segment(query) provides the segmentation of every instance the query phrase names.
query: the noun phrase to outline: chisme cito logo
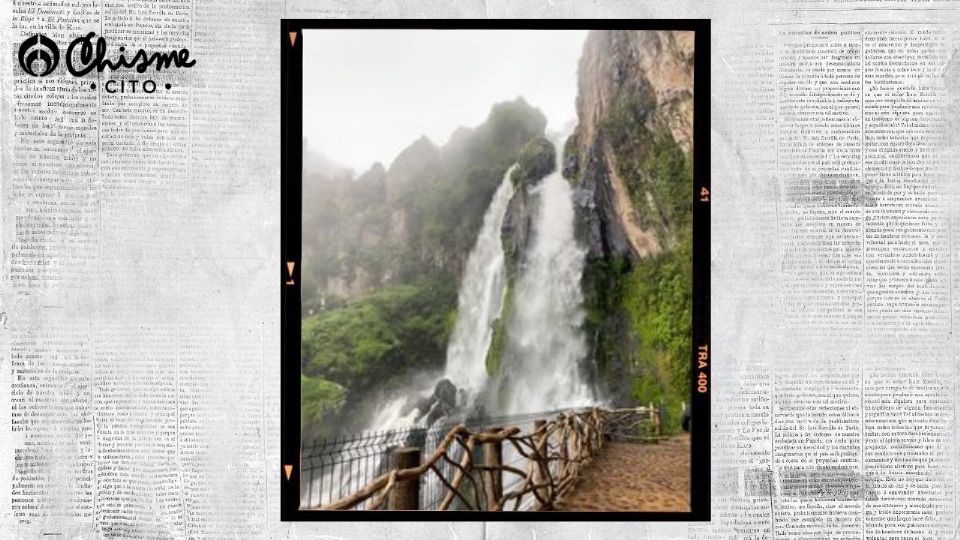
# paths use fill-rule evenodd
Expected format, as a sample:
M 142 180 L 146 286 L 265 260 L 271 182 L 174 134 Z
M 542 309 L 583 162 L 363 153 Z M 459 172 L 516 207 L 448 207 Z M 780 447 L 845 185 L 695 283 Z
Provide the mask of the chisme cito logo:
M 108 42 L 103 36 L 97 36 L 94 31 L 79 37 L 69 43 L 63 55 L 66 72 L 78 78 L 93 72 L 101 73 L 108 69 L 112 78 L 104 82 L 104 90 L 110 93 L 154 93 L 158 84 L 153 80 L 125 79 L 116 78 L 125 68 L 142 74 L 152 69 L 158 71 L 193 67 L 197 62 L 191 58 L 187 48 L 158 52 L 151 52 L 141 49 L 128 53 L 124 46 L 120 46 L 115 55 L 108 55 Z M 43 34 L 38 33 L 27 37 L 21 44 L 18 51 L 19 65 L 25 73 L 34 77 L 44 77 L 53 73 L 61 63 L 61 50 L 55 41 Z M 96 88 L 96 83 L 90 83 L 91 90 Z M 173 85 L 166 83 L 165 88 L 170 89 Z
M 54 41 L 44 35 L 38 34 L 24 40 L 19 49 L 18 56 L 20 65 L 23 70 L 30 75 L 40 77 L 45 76 L 53 72 L 59 62 L 59 49 Z

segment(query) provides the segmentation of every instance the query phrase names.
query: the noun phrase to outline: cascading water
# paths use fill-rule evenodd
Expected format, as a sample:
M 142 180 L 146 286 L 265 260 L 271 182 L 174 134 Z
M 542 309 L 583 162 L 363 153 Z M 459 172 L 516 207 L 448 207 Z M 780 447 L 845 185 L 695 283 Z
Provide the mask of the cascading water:
M 521 266 L 513 294 L 512 311 L 508 324 L 505 357 L 497 400 L 504 414 L 547 411 L 560 408 L 590 405 L 595 401 L 594 393 L 582 375 L 581 361 L 586 357 L 587 349 L 582 328 L 585 316 L 580 282 L 585 262 L 586 251 L 575 241 L 573 201 L 570 185 L 562 176 L 559 163 L 560 150 L 555 142 L 558 158 L 557 168 L 532 189 L 536 207 L 532 228 L 532 240 Z
M 486 211 L 476 243 L 469 255 L 458 296 L 458 317 L 448 345 L 444 378 L 453 383 L 459 394 L 455 404 L 461 414 L 469 412 L 477 402 L 483 403 L 487 415 L 498 415 L 546 411 L 566 407 L 584 406 L 596 402 L 593 390 L 583 377 L 580 363 L 588 353 L 582 329 L 584 320 L 583 299 L 580 283 L 587 252 L 575 241 L 572 190 L 560 171 L 558 144 L 554 143 L 558 155 L 556 169 L 529 190 L 534 208 L 531 238 L 515 279 L 512 308 L 507 321 L 506 342 L 500 374 L 493 381 L 487 372 L 486 359 L 496 319 L 501 316 L 507 282 L 501 232 L 508 205 L 515 192 L 510 178 L 515 166 L 506 172 Z M 436 415 L 412 414 L 407 403 L 413 400 L 406 395 L 386 403 L 379 410 L 370 429 L 387 429 L 417 425 L 429 425 Z
M 458 317 L 448 345 L 445 376 L 471 397 L 484 386 L 488 378 L 485 362 L 492 337 L 494 322 L 501 315 L 506 281 L 504 264 L 505 260 L 501 236 L 501 232 L 507 208 L 514 191 L 510 177 L 517 165 L 508 168 L 485 214 L 476 245 L 470 253 L 458 297 Z
M 488 378 L 485 365 L 486 354 L 491 341 L 494 321 L 501 315 L 505 285 L 504 254 L 501 237 L 501 231 L 507 207 L 514 191 L 510 177 L 516 165 L 506 172 L 485 213 L 477 240 L 468 257 L 458 296 L 458 316 L 448 344 L 444 377 L 450 381 L 465 394 L 458 405 L 463 406 L 468 405 L 485 385 Z M 378 430 L 398 428 L 424 423 L 430 415 L 424 414 L 418 419 L 416 410 L 411 411 L 408 403 L 412 400 L 407 396 L 400 396 L 384 404 L 374 416 L 369 429 Z

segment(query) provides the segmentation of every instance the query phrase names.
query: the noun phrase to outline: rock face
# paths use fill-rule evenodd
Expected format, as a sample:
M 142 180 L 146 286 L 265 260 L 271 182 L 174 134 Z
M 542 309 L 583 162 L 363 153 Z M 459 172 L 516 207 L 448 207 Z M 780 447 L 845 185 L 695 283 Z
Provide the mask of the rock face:
M 564 146 L 562 173 L 573 184 L 577 237 L 589 250 L 582 282 L 587 319 L 585 326 L 603 394 L 613 403 L 625 405 L 662 399 L 679 402 L 688 387 L 690 249 L 692 186 L 691 152 L 692 148 L 694 35 L 691 31 L 591 31 L 585 42 L 578 73 L 577 127 Z
M 579 237 L 589 246 L 591 255 L 624 255 L 634 260 L 656 254 L 675 239 L 665 208 L 674 202 L 663 201 L 652 185 L 665 179 L 653 178 L 658 156 L 640 155 L 625 147 L 642 147 L 667 140 L 685 155 L 690 155 L 692 131 L 694 36 L 692 32 L 656 31 L 593 31 L 588 35 L 580 61 L 577 106 L 579 124 L 565 147 L 563 175 L 575 182 Z
M 424 395 L 412 406 L 417 410 L 416 423 L 428 427 L 433 426 L 439 422 L 448 423 L 483 417 L 485 412 L 481 404 L 470 404 L 464 389 L 458 388 L 449 379 L 443 378 L 437 382 L 432 393 L 428 395 Z
M 530 240 L 533 207 L 533 203 L 528 190 L 535 186 L 546 176 L 556 170 L 556 151 L 552 143 L 545 138 L 539 137 L 528 142 L 522 149 L 516 167 L 510 177 L 516 190 L 509 203 L 502 228 L 502 240 L 505 254 L 508 277 L 512 279 Z
M 656 119 L 662 122 L 685 152 L 690 152 L 692 140 L 692 93 L 694 49 L 694 33 L 677 31 L 594 31 L 588 35 L 580 61 L 577 105 L 580 124 L 576 137 L 580 150 L 586 150 L 597 136 L 597 128 L 611 111 L 615 98 L 628 86 L 643 86 L 651 92 L 649 105 L 655 112 Z

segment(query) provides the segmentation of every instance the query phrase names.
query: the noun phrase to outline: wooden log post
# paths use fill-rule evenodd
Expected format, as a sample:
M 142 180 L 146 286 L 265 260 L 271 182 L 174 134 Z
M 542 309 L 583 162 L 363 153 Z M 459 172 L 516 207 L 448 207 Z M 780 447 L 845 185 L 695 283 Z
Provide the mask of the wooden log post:
M 536 420 L 534 423 L 534 445 L 536 449 L 537 460 L 534 464 L 533 479 L 535 484 L 540 484 L 546 482 L 549 477 L 545 467 L 548 466 L 547 455 L 547 438 L 545 430 L 546 420 Z M 551 501 L 550 496 L 550 489 L 547 487 L 536 489 L 539 498 L 545 501 L 548 508 Z
M 415 510 L 419 509 L 420 477 L 418 476 L 398 482 L 388 495 L 388 510 Z M 421 449 L 414 447 L 400 447 L 393 451 L 391 458 L 392 469 L 399 470 L 419 467 L 421 458 Z
M 591 413 L 594 431 L 594 445 L 592 449 L 594 454 L 602 448 L 603 442 L 603 422 L 601 413 L 599 408 L 594 408 Z
M 655 408 L 653 402 L 650 402 L 649 405 L 650 412 L 653 423 L 656 437 L 660 437 L 662 434 L 662 427 L 660 410 Z
M 657 432 L 658 430 L 658 436 L 662 436 L 664 432 L 663 428 L 664 420 L 664 404 L 662 400 L 658 402 L 657 416 L 658 418 Z
M 592 455 L 593 435 L 590 424 L 590 419 L 581 415 L 581 426 L 584 434 L 583 439 L 583 457 L 587 458 Z
M 560 462 L 560 466 L 561 472 L 559 476 L 564 477 L 568 474 L 571 469 L 569 450 L 570 441 L 569 439 L 570 431 L 568 422 L 564 422 L 558 434 L 559 454 L 561 459 Z
M 502 466 L 502 441 L 488 441 L 483 444 L 483 466 L 492 468 L 484 470 L 483 479 L 486 496 L 486 510 L 491 511 L 500 510 L 500 501 L 503 496 L 503 471 L 498 467 Z M 500 427 L 492 427 L 488 431 L 495 434 L 503 429 Z

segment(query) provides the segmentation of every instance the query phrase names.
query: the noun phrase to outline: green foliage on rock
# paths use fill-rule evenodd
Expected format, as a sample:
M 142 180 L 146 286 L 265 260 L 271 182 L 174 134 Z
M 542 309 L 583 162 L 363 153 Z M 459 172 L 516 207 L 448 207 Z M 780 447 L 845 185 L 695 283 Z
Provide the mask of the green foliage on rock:
M 500 316 L 495 320 L 491 339 L 491 343 L 487 351 L 485 362 L 487 373 L 492 376 L 496 374 L 500 369 L 503 352 L 506 343 L 507 331 L 506 325 L 510 315 L 512 307 L 513 286 L 511 282 L 507 284 L 504 292 L 503 303 Z
M 692 267 L 690 232 L 688 227 L 679 233 L 681 239 L 676 248 L 631 264 L 628 260 L 616 258 L 598 258 L 587 261 L 583 281 L 586 315 L 585 326 L 605 391 L 617 402 L 642 404 L 663 402 L 673 406 L 689 400 L 691 351 Z M 667 429 L 679 428 L 671 424 Z
M 345 399 L 345 389 L 337 384 L 323 379 L 310 377 L 301 374 L 300 390 L 301 396 L 301 433 L 304 441 L 325 437 L 331 433 L 327 422 L 330 417 L 339 413 Z
M 375 386 L 382 387 L 390 381 L 414 370 L 435 368 L 443 365 L 450 328 L 448 322 L 451 312 L 456 310 L 456 289 L 451 281 L 443 281 L 392 287 L 355 301 L 343 307 L 305 318 L 302 322 L 301 339 L 302 373 L 334 382 L 352 392 L 365 390 Z
M 602 124 L 603 133 L 613 146 L 618 172 L 626 183 L 632 202 L 647 223 L 656 223 L 665 229 L 678 230 L 689 222 L 691 213 L 692 163 L 665 127 L 657 126 L 652 117 L 652 98 L 647 90 L 641 87 L 632 87 L 618 94 L 614 101 L 612 112 Z M 656 207 L 655 211 L 649 209 L 651 200 Z
M 510 177 L 515 187 L 536 182 L 553 171 L 556 166 L 556 152 L 552 143 L 544 137 L 538 137 L 529 141 L 521 148 L 516 168 Z
M 692 354 L 691 328 L 692 306 L 692 260 L 690 230 L 688 225 L 680 234 L 681 239 L 676 248 L 639 262 L 624 279 L 623 307 L 629 315 L 631 330 L 639 341 L 634 360 L 634 397 L 642 403 L 647 401 L 675 403 L 689 400 L 690 378 L 690 366 Z
M 521 96 L 514 100 L 502 102 L 494 105 L 486 121 L 478 130 L 480 137 L 491 146 L 491 151 L 496 154 L 513 153 L 533 137 L 542 135 L 547 124 L 546 118 L 542 112 L 528 104 Z
M 692 168 L 689 158 L 674 140 L 669 130 L 655 122 L 653 98 L 644 86 L 625 87 L 614 99 L 612 108 L 600 125 L 603 137 L 610 143 L 619 176 L 623 179 L 642 227 L 657 234 L 662 249 L 658 254 L 630 260 L 612 255 L 591 258 L 587 263 L 583 280 L 588 335 L 592 337 L 592 350 L 601 375 L 601 381 L 615 400 L 643 404 L 662 401 L 670 406 L 689 400 L 691 354 L 692 266 L 691 230 Z M 568 141 L 566 153 L 577 149 Z

